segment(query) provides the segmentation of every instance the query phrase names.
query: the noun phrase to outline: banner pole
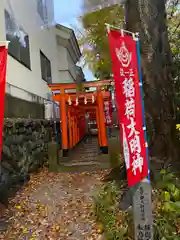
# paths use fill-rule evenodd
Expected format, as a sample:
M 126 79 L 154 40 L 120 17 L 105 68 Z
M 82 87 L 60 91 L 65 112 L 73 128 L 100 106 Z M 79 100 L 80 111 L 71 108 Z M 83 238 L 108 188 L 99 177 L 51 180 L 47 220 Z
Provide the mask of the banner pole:
M 124 33 L 128 33 L 128 34 L 132 35 L 134 40 L 137 40 L 135 39 L 134 38 L 134 37 L 138 37 L 139 35 L 138 31 L 137 33 L 136 33 L 123 29 L 120 27 L 115 26 L 107 23 L 105 23 L 106 26 L 108 30 L 108 33 L 111 28 L 117 30 L 121 31 L 122 35 L 124 35 Z
M 141 95 L 142 103 L 142 109 L 143 115 L 142 113 L 143 121 L 143 126 L 145 139 L 146 149 L 146 154 L 148 166 L 148 179 L 150 184 L 150 169 L 149 154 L 148 145 L 147 136 L 147 132 L 145 116 L 145 111 L 143 95 L 143 83 L 141 67 L 140 49 L 140 42 L 138 37 L 137 39 L 136 45 L 137 51 L 137 56 L 138 68 L 140 84 Z
M 143 95 L 143 81 L 141 68 L 141 64 L 140 47 L 139 34 L 136 34 L 135 41 L 136 39 L 136 46 L 137 60 L 139 79 L 140 94 L 141 96 L 142 114 L 143 126 L 146 149 L 146 157 L 148 168 L 148 174 L 147 178 L 143 179 L 140 183 L 135 192 L 133 196 L 133 210 L 134 216 L 135 232 L 135 236 L 136 240 L 140 235 L 141 237 L 142 233 L 137 224 L 136 225 L 138 219 L 138 215 L 141 210 L 141 206 L 139 210 L 138 211 L 138 207 L 139 205 L 137 200 L 140 196 L 140 200 L 142 198 L 146 199 L 146 201 L 142 201 L 142 205 L 144 205 L 144 209 L 146 213 L 146 218 L 144 218 L 146 221 L 147 225 L 144 226 L 145 230 L 145 238 L 147 233 L 149 238 L 149 240 L 153 239 L 153 223 L 152 206 L 152 202 L 151 198 L 152 190 L 150 182 L 150 171 L 149 154 L 148 149 L 147 134 L 146 130 L 145 111 Z M 146 230 L 149 230 L 149 232 L 146 233 Z

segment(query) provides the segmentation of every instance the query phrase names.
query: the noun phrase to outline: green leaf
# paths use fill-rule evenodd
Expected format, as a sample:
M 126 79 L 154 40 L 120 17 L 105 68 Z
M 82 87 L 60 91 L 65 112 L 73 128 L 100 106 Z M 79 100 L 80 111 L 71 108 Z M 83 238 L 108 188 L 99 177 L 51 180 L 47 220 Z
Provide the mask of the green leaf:
M 89 13 L 84 15 L 80 20 L 84 28 L 84 33 L 79 40 L 80 45 L 83 50 L 83 52 L 85 63 L 88 67 L 93 73 L 97 79 L 110 79 L 112 72 L 111 60 L 107 35 L 107 31 L 105 23 L 109 22 L 107 23 L 114 25 L 121 26 L 123 22 L 123 8 L 119 5 L 115 5 L 95 12 Z M 97 58 L 97 54 L 99 54 L 99 58 Z M 89 45 L 89 48 L 86 46 Z

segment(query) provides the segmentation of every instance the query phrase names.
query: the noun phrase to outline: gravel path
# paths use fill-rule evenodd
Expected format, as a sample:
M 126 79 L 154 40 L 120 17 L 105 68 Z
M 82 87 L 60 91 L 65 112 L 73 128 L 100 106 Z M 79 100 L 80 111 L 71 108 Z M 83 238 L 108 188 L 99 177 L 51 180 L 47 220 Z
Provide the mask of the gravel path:
M 64 158 L 61 164 L 66 167 L 66 171 L 55 173 L 50 172 L 46 169 L 43 169 L 40 173 L 32 175 L 30 181 L 22 190 L 17 193 L 15 198 L 10 203 L 9 213 L 11 216 L 8 230 L 4 235 L 0 235 L 0 239 L 7 240 L 81 240 L 98 240 L 100 236 L 97 232 L 97 227 L 92 215 L 92 198 L 93 193 L 102 183 L 100 180 L 107 170 L 96 170 L 99 169 L 107 169 L 109 165 L 108 155 L 100 156 L 97 142 L 97 138 L 91 138 L 86 141 L 81 143 L 68 159 Z
M 92 201 L 91 197 L 96 188 L 101 184 L 100 179 L 105 172 L 106 171 L 98 171 L 89 173 L 85 172 L 72 174 L 66 173 L 49 173 L 46 169 L 37 174 L 32 176 L 30 181 L 16 196 L 11 203 L 11 212 L 13 214 L 9 228 L 5 235 L 2 235 L 0 239 L 4 239 L 11 240 L 15 239 L 26 240 L 44 240 L 49 239 L 66 240 L 77 240 L 94 239 L 96 240 L 100 237 L 97 232 L 96 225 L 92 216 Z

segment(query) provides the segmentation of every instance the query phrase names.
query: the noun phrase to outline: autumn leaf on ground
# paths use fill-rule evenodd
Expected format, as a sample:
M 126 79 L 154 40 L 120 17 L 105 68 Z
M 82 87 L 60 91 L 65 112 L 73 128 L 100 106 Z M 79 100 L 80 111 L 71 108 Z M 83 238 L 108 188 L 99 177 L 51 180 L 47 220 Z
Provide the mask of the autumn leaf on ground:
M 95 224 L 92 214 L 92 197 L 91 199 L 92 192 L 91 188 L 102 184 L 99 179 L 108 171 L 98 171 L 90 173 L 85 172 L 72 174 L 66 173 L 50 173 L 43 169 L 40 173 L 32 175 L 29 184 L 25 186 L 23 190 L 17 193 L 15 198 L 11 202 L 12 207 L 10 210 L 13 216 L 10 221 L 9 229 L 5 234 L 5 239 L 26 239 L 30 240 L 45 239 L 50 239 L 54 240 L 58 239 L 63 240 L 72 238 L 77 240 L 86 239 L 97 239 L 103 230 Z

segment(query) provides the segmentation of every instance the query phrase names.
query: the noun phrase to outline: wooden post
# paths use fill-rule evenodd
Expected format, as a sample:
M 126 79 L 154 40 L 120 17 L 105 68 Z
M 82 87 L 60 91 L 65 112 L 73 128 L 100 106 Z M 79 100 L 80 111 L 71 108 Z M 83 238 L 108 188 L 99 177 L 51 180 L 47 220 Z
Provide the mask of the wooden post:
M 85 114 L 84 112 L 84 136 L 82 137 L 85 137 L 87 133 L 86 119 Z
M 71 113 L 69 107 L 68 110 L 68 114 L 69 128 L 69 147 L 71 150 L 72 146 L 72 126 Z
M 79 141 L 81 141 L 82 133 L 82 129 L 83 125 L 81 113 L 79 119 L 79 125 L 78 123 L 79 127 Z
M 79 138 L 79 117 L 77 117 L 77 142 L 78 144 L 80 139 Z
M 98 91 L 97 98 L 98 102 L 99 118 L 101 139 L 101 144 L 100 148 L 102 152 L 107 154 L 108 152 L 107 136 L 106 133 L 105 119 L 104 108 L 104 103 L 102 93 L 98 88 Z
M 72 124 L 73 126 L 73 148 L 75 145 L 75 118 L 74 114 L 72 118 L 73 122 Z
M 78 140 L 77 139 L 77 117 L 75 115 L 75 145 L 76 145 Z
M 85 113 L 83 116 L 83 128 L 82 139 L 85 137 L 86 133 L 86 124 Z
M 81 139 L 81 115 L 78 120 L 78 130 L 79 142 Z
M 76 117 L 74 115 L 74 147 L 76 144 Z
M 70 118 L 71 116 L 71 148 L 73 148 L 73 133 L 74 135 L 73 130 L 73 121 L 72 112 Z
M 67 116 L 66 105 L 66 101 L 64 91 L 64 89 L 59 90 L 61 91 L 60 106 L 60 111 L 61 121 L 62 137 L 62 144 L 63 156 L 67 156 L 68 150 L 68 138 L 67 134 L 68 136 L 67 125 Z

